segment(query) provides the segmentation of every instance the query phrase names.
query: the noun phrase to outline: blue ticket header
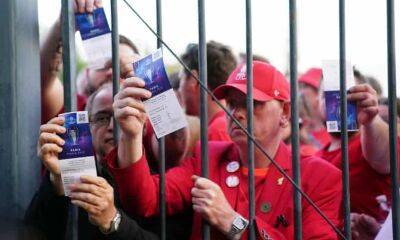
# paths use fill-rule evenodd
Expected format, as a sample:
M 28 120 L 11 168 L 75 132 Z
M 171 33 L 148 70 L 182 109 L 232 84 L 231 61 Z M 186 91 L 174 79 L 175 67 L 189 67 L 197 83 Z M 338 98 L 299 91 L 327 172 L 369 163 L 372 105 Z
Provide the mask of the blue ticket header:
M 63 151 L 59 155 L 59 159 L 68 159 L 75 158 L 92 156 L 94 155 L 92 143 L 92 139 L 90 129 L 87 112 L 69 112 L 61 115 L 65 118 L 65 124 L 66 132 L 60 136 L 66 141 L 63 147 Z
M 135 75 L 145 81 L 145 88 L 151 92 L 153 97 L 170 89 L 171 89 L 171 86 L 165 70 L 161 49 L 158 49 L 154 54 L 149 55 L 138 61 L 133 64 Z
M 79 30 L 83 41 L 92 38 L 109 33 L 111 32 L 106 18 L 105 13 L 103 8 L 97 8 L 91 13 L 79 13 L 75 14 L 76 25 L 78 30 Z

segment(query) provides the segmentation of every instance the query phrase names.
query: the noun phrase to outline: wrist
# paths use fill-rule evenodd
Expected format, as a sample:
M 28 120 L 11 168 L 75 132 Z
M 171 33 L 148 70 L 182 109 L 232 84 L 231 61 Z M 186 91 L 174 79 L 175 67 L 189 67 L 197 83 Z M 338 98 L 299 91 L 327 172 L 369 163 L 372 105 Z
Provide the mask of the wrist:
M 112 209 L 112 213 L 109 215 L 113 217 L 111 217 L 105 220 L 103 224 L 99 225 L 99 230 L 104 234 L 109 234 L 114 232 L 118 230 L 119 224 L 121 220 L 121 216 L 117 209 L 115 207 Z
M 223 233 L 227 234 L 225 235 L 229 234 L 230 231 L 233 223 L 236 217 L 241 215 L 238 214 L 238 213 L 233 210 L 231 212 L 222 218 L 222 220 L 221 224 Z
M 118 164 L 120 168 L 124 168 L 129 166 L 131 164 L 136 162 L 140 160 L 143 154 L 142 139 L 142 134 L 139 134 L 134 136 L 121 133 L 121 135 L 118 150 Z

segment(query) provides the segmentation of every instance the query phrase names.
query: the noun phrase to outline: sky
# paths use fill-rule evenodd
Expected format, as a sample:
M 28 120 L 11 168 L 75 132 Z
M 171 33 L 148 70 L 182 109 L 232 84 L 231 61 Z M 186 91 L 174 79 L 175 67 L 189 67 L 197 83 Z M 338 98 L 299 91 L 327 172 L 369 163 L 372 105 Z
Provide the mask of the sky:
M 386 1 L 368 0 L 347 0 L 346 5 L 346 58 L 363 73 L 377 78 L 387 95 L 387 87 Z M 299 0 L 297 4 L 298 68 L 299 74 L 311 67 L 320 67 L 322 60 L 339 58 L 339 29 L 338 0 Z M 253 53 L 262 55 L 268 58 L 274 66 L 283 72 L 287 72 L 289 68 L 289 10 L 288 1 L 280 0 L 252 0 L 252 7 Z M 246 46 L 245 11 L 245 0 L 215 0 L 205 1 L 206 39 L 218 41 L 228 45 L 237 53 L 245 52 Z M 198 25 L 197 0 L 162 0 L 163 36 L 164 41 L 179 55 L 184 51 L 188 43 L 198 43 Z M 150 53 L 156 49 L 156 38 L 127 6 L 123 0 L 118 0 L 119 33 L 128 36 L 138 46 L 142 53 Z M 41 39 L 46 36 L 46 32 L 58 17 L 61 6 L 61 0 L 38 0 L 39 16 Z M 156 29 L 155 1 L 141 0 L 125 0 L 149 23 L 152 28 Z M 396 33 L 397 78 L 400 78 L 400 24 L 397 24 Z M 169 52 L 164 51 L 166 65 L 178 63 Z M 109 1 L 103 1 L 105 10 L 110 19 L 110 6 Z M 396 11 L 395 22 L 400 23 L 400 11 Z M 81 52 L 80 36 L 77 36 L 77 45 Z M 399 1 L 395 1 L 395 9 L 399 10 Z M 400 96 L 400 86 L 397 86 L 397 95 Z

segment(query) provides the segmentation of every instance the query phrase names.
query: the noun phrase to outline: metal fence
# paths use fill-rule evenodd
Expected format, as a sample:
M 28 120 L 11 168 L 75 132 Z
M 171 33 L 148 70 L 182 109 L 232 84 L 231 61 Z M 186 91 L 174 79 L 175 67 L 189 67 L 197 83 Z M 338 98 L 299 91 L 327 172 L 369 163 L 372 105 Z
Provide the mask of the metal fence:
M 294 187 L 293 195 L 294 209 L 294 235 L 296 239 L 302 239 L 302 216 L 301 201 L 307 201 L 343 239 L 351 239 L 350 224 L 349 164 L 348 156 L 347 115 L 347 110 L 345 72 L 346 49 L 345 42 L 346 38 L 345 19 L 345 0 L 339 0 L 339 17 L 340 59 L 341 127 L 343 190 L 343 212 L 345 217 L 344 232 L 336 228 L 301 189 L 300 172 L 299 141 L 298 100 L 297 71 L 297 17 L 296 0 L 289 0 L 290 38 L 290 66 L 291 106 L 292 150 L 293 154 L 292 161 L 294 171 L 293 178 L 289 177 L 277 163 L 268 154 L 254 138 L 253 133 L 253 100 L 252 91 L 247 91 L 247 128 L 241 127 L 248 136 L 249 194 L 249 239 L 255 239 L 255 206 L 254 183 L 254 148 L 258 148 Z M 394 239 L 400 239 L 399 210 L 397 151 L 397 131 L 396 118 L 397 114 L 396 101 L 395 41 L 394 24 L 394 0 L 387 0 L 387 38 L 388 72 L 389 112 L 390 145 L 392 190 L 393 232 Z M 72 0 L 62 0 L 62 34 L 64 74 L 64 95 L 65 111 L 76 111 L 76 100 L 74 86 L 75 70 L 74 17 L 72 6 Z M 208 177 L 207 119 L 207 95 L 218 101 L 207 88 L 207 59 L 205 29 L 205 0 L 198 0 L 199 59 L 199 78 L 192 76 L 198 80 L 201 87 L 201 142 L 202 176 Z M 117 0 L 111 0 L 112 14 L 112 41 L 113 59 L 113 80 L 114 96 L 119 88 L 118 23 Z M 165 173 L 165 143 L 163 138 L 159 140 L 160 191 L 161 239 L 166 239 Z M 127 1 L 123 0 L 136 16 L 140 18 L 143 22 L 156 37 L 157 47 L 163 47 L 172 53 L 185 69 L 190 71 L 162 38 L 162 9 L 160 0 L 156 0 L 157 31 L 152 29 Z M 252 27 L 251 0 L 247 0 L 242 2 L 246 10 L 246 65 L 251 67 L 253 62 L 252 45 Z M 70 224 L 74 239 L 77 239 L 77 210 L 72 208 Z M 247 68 L 247 89 L 253 89 L 253 77 L 252 68 Z M 210 227 L 204 222 L 203 227 L 203 239 L 210 239 Z M 230 118 L 234 118 L 221 104 L 220 105 Z M 118 128 L 114 126 L 115 136 L 118 136 Z M 236 124 L 240 125 L 237 119 L 232 119 Z

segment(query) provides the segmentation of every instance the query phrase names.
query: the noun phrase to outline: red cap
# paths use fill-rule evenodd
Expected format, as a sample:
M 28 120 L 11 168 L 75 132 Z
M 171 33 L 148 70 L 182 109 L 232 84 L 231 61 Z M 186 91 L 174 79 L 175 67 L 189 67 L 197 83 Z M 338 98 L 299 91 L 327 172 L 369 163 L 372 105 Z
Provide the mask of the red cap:
M 288 102 L 290 101 L 290 89 L 289 84 L 287 80 L 284 75 L 280 72 L 273 66 L 269 64 L 263 62 L 257 61 L 253 61 L 253 99 L 260 101 L 268 101 L 274 99 L 283 101 Z M 237 89 L 246 94 L 247 93 L 247 89 L 246 85 L 247 81 L 246 66 L 245 64 L 241 64 L 231 73 L 226 83 L 216 88 L 213 93 L 218 99 L 222 99 L 226 97 L 227 90 L 233 88 Z
M 303 83 L 311 86 L 317 89 L 319 89 L 322 77 L 322 69 L 320 68 L 312 68 L 308 70 L 303 74 L 299 77 L 298 81 L 301 83 Z

